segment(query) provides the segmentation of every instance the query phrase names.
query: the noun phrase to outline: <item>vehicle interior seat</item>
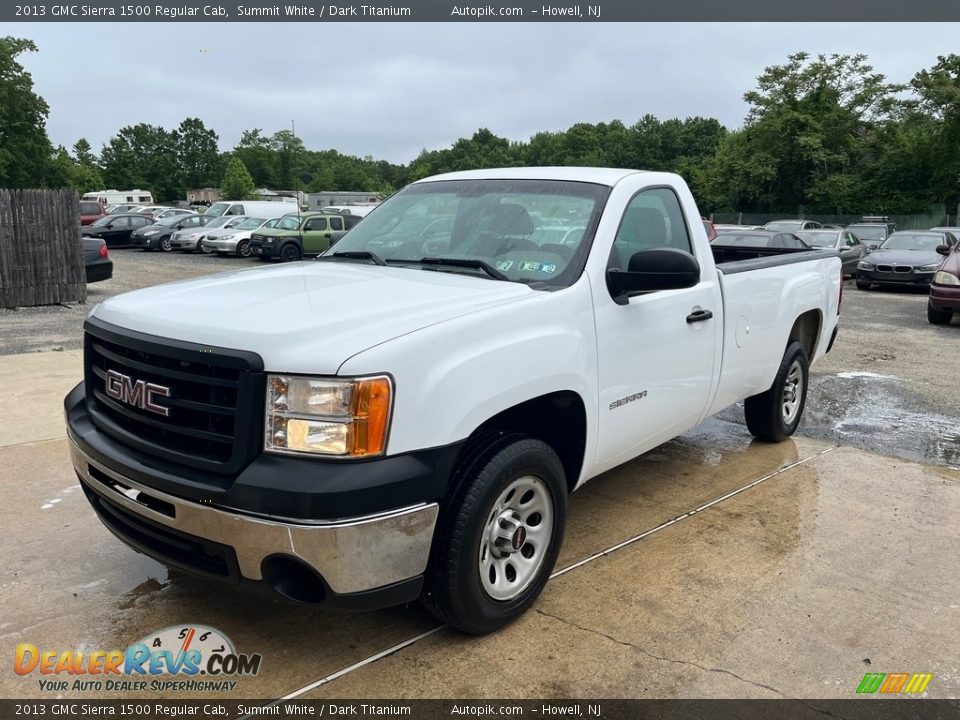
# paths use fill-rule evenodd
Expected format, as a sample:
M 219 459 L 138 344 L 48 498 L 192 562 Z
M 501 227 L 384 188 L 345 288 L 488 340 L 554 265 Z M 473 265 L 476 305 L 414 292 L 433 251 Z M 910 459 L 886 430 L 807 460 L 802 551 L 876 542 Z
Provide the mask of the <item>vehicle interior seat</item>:
M 535 228 L 532 218 L 525 207 L 516 203 L 500 203 L 487 206 L 481 210 L 475 218 L 471 218 L 470 224 L 473 229 L 453 249 L 456 253 L 484 257 L 493 257 L 508 251 L 537 249 L 537 244 L 526 236 L 532 234 Z

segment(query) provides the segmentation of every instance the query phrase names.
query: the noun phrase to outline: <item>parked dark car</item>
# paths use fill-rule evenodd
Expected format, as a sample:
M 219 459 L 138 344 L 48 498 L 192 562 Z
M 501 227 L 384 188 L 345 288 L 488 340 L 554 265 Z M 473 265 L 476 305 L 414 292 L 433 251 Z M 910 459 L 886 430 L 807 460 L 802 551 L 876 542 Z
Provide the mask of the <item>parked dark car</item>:
M 106 215 L 90 225 L 80 228 L 83 236 L 102 238 L 108 247 L 122 247 L 129 246 L 131 233 L 152 223 L 152 218 L 141 214 L 132 213 L 128 214 Z
M 766 223 L 763 227 L 764 230 L 774 232 L 796 232 L 801 230 L 816 229 L 820 228 L 821 224 L 815 221 L 798 219 L 788 219 L 786 220 L 777 220 Z
M 719 246 L 783 248 L 801 250 L 811 250 L 811 246 L 806 243 L 798 236 L 789 232 L 772 232 L 761 230 L 753 230 L 744 232 L 724 232 L 719 234 L 712 244 Z
M 102 239 L 90 237 L 82 237 L 82 243 L 87 284 L 110 279 L 113 273 L 113 264 L 109 256 L 106 244 Z
M 888 285 L 930 285 L 935 273 L 943 260 L 937 251 L 938 246 L 946 245 L 951 247 L 956 244 L 956 238 L 950 233 L 923 231 L 899 231 L 893 233 L 875 250 L 864 257 L 858 265 L 856 285 L 859 289 L 868 290 L 875 284 Z
M 935 273 L 932 281 L 927 313 L 929 323 L 937 325 L 950 324 L 954 313 L 960 312 L 960 243 L 955 243 L 952 248 L 942 245 L 937 247 L 937 253 L 947 256 Z
M 147 251 L 160 250 L 168 253 L 172 248 L 171 239 L 174 232 L 185 229 L 196 229 L 204 226 L 214 218 L 191 214 L 189 215 L 175 215 L 164 218 L 133 232 L 130 237 L 130 247 L 140 247 Z
M 867 248 L 868 252 L 874 250 L 888 237 L 897 230 L 896 226 L 891 222 L 861 222 L 848 225 L 847 230 L 851 231 Z
M 92 224 L 107 214 L 106 207 L 97 200 L 81 200 L 79 204 L 80 216 L 80 222 L 81 226 L 86 226 Z
M 841 229 L 802 230 L 796 233 L 799 238 L 815 249 L 834 250 L 840 253 L 842 264 L 842 269 L 844 276 L 856 276 L 858 264 L 867 253 L 866 246 L 850 231 Z

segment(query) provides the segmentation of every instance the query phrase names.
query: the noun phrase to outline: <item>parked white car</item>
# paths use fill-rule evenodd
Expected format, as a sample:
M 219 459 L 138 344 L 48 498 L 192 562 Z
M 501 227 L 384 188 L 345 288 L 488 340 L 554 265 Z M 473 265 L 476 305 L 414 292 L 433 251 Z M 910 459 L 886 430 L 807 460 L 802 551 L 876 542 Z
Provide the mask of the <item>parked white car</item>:
M 202 239 L 209 232 L 221 229 L 229 229 L 234 228 L 248 219 L 246 216 L 238 216 L 222 215 L 211 220 L 204 226 L 177 232 L 171 238 L 171 249 L 187 252 L 202 251 Z
M 280 218 L 252 218 L 248 217 L 242 222 L 232 227 L 215 228 L 202 234 L 202 250 L 206 253 L 215 253 L 220 256 L 232 254 L 242 257 L 251 257 L 249 246 L 251 234 L 259 228 L 273 228 Z

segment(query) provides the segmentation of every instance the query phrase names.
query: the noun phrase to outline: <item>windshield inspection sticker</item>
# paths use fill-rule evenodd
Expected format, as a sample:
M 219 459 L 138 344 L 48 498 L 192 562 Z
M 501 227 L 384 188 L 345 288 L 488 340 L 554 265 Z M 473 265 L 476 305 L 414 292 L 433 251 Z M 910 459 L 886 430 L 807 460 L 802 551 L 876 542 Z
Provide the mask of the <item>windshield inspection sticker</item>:
M 496 264 L 496 269 L 497 269 L 503 272 L 507 271 L 514 265 L 514 261 L 503 261 Z

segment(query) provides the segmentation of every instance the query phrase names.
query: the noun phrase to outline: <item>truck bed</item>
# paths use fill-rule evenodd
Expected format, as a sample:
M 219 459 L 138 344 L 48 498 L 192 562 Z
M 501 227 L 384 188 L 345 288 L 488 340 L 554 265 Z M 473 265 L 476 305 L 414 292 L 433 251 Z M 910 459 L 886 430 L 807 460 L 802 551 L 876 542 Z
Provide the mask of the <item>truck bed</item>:
M 821 259 L 833 256 L 839 257 L 839 252 L 828 250 L 810 250 L 790 248 L 751 247 L 737 246 L 728 246 L 711 243 L 711 250 L 718 270 L 726 275 L 791 264 Z

